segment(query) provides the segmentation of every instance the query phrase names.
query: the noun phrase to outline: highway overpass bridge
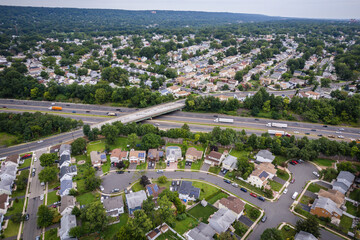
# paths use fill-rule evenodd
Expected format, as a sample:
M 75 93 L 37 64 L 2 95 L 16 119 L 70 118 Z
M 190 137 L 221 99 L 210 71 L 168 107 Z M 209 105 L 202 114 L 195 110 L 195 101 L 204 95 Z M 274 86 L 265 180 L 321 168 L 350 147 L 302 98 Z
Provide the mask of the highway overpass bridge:
M 185 100 L 179 100 L 181 101 L 172 102 L 154 106 L 149 108 L 143 109 L 118 117 L 99 123 L 91 125 L 91 128 L 98 128 L 100 129 L 103 125 L 107 124 L 111 124 L 114 122 L 120 121 L 125 124 L 128 123 L 135 122 L 139 122 L 145 120 L 168 113 L 175 111 L 180 110 L 185 107 Z

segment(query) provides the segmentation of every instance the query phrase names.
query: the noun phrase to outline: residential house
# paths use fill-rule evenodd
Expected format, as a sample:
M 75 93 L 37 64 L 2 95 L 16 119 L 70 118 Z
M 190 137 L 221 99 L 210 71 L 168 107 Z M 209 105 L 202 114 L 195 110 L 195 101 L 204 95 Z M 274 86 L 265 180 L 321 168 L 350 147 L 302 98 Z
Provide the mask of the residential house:
M 185 201 L 194 201 L 199 198 L 200 194 L 200 188 L 197 188 L 192 185 L 192 182 L 188 181 L 182 181 L 178 192 L 179 194 L 179 198 Z
M 198 151 L 196 148 L 192 147 L 188 148 L 188 149 L 186 153 L 185 158 L 187 162 L 194 162 L 198 160 L 201 160 L 203 153 L 202 151 Z
M 221 162 L 224 160 L 225 156 L 221 153 L 215 151 L 211 151 L 205 158 L 205 161 L 203 161 L 207 164 L 210 164 L 212 166 L 220 166 Z
M 298 232 L 295 236 L 294 240 L 317 240 L 317 238 L 315 236 L 310 233 L 303 231 L 299 231 L 301 232 Z
M 232 212 L 232 211 L 226 208 L 221 208 L 211 216 L 208 221 L 209 221 L 209 225 L 219 234 L 226 231 L 233 223 L 236 219 L 235 215 Z
M 62 156 L 64 154 L 71 155 L 71 145 L 67 144 L 63 144 L 60 146 L 59 155 Z
M 71 162 L 71 159 L 70 154 L 66 153 L 65 153 L 61 155 L 59 161 L 59 167 L 65 166 L 69 166 Z
M 60 240 L 74 240 L 77 238 L 72 238 L 69 234 L 71 228 L 76 227 L 76 216 L 74 215 L 68 214 L 61 217 L 61 225 L 59 231 Z
M 156 149 L 150 149 L 148 150 L 147 159 L 148 161 L 157 162 L 159 161 L 160 157 L 161 154 L 159 153 L 161 152 Z
M 69 166 L 62 166 L 60 169 L 59 177 L 60 181 L 62 180 L 65 175 L 71 176 L 72 177 L 77 175 L 77 170 L 76 165 L 73 165 Z
M 130 163 L 135 163 L 140 164 L 141 162 L 145 162 L 146 158 L 146 152 L 144 151 L 137 151 L 133 149 L 131 149 L 129 155 L 129 159 Z
M 237 158 L 233 156 L 229 155 L 223 160 L 222 164 L 222 168 L 226 169 L 230 171 L 232 171 L 236 169 L 237 169 Z
M 259 162 L 272 162 L 275 158 L 275 157 L 270 151 L 266 150 L 261 150 L 261 152 L 260 150 L 256 156 L 256 161 Z
M 167 89 L 169 92 L 174 94 L 175 93 L 179 92 L 181 89 L 181 87 L 179 86 L 175 86 L 177 85 L 169 87 Z
M 65 195 L 61 197 L 61 203 L 59 209 L 59 211 L 62 216 L 71 214 L 71 213 L 75 206 L 76 202 L 76 198 L 73 196 L 67 195 Z
M 347 171 L 340 171 L 340 172 L 337 177 L 335 182 L 333 184 L 332 189 L 336 190 L 344 194 L 347 192 L 354 181 L 355 177 L 354 174 L 351 173 Z
M 175 93 L 174 92 L 175 97 L 179 98 L 180 97 L 185 97 L 191 94 L 190 92 L 184 91 L 179 91 Z
M 185 233 L 185 237 L 189 240 L 211 240 L 215 239 L 213 237 L 215 234 L 216 233 L 214 229 L 208 224 L 206 224 L 202 222 L 200 222 L 200 224 L 196 227 Z
M 165 187 L 163 187 L 159 188 L 157 184 L 148 184 L 150 185 L 146 185 L 146 192 L 148 196 L 153 196 L 153 199 L 157 199 L 160 193 L 164 190 L 165 190 Z
M 72 179 L 67 179 L 69 178 L 64 177 L 62 181 L 60 182 L 60 186 L 59 195 L 62 196 L 69 195 L 69 190 L 73 188 L 73 183 Z
M 166 147 L 166 161 L 171 162 L 175 162 L 179 160 L 182 160 L 182 152 L 180 147 L 178 146 L 170 146 Z
M 123 151 L 120 149 L 116 149 L 112 150 L 110 158 L 112 164 L 113 163 L 120 163 L 118 162 L 126 160 L 128 159 L 128 155 L 129 155 L 128 151 Z
M 4 194 L 11 195 L 13 185 L 16 178 L 17 169 L 17 165 L 14 164 L 16 163 L 10 162 L 4 162 L 1 164 L 0 179 L 0 194 Z
M 315 200 L 311 207 L 310 212 L 310 213 L 319 216 L 317 217 L 333 218 L 340 219 L 343 213 L 342 210 L 337 207 L 336 203 L 329 198 L 321 197 L 320 197 L 316 199 Z
M 103 200 L 103 203 L 104 207 L 106 210 L 107 215 L 112 217 L 116 217 L 123 213 L 124 213 L 124 204 L 122 196 L 121 195 L 119 196 L 113 197 L 109 197 Z
M 318 193 L 318 196 L 321 197 L 328 198 L 335 202 L 338 208 L 342 208 L 340 207 L 345 204 L 345 195 L 342 193 L 336 190 L 332 189 L 327 190 L 321 189 L 320 190 Z
M 143 190 L 137 192 L 133 192 L 126 194 L 126 202 L 128 207 L 129 213 L 129 214 L 133 215 L 134 211 L 141 209 L 143 201 L 144 201 L 147 199 L 146 192 Z
M 227 198 L 222 198 L 219 202 L 219 209 L 224 208 L 231 210 L 231 211 L 237 219 L 242 215 L 245 207 L 245 203 L 243 201 L 236 197 L 232 196 L 228 196 Z
M 11 162 L 15 164 L 17 166 L 19 163 L 19 155 L 17 154 L 12 154 L 14 155 L 7 156 L 5 160 L 5 162 Z
M 268 179 L 272 179 L 275 175 L 276 174 L 276 170 L 274 166 L 270 163 L 262 163 L 257 165 L 255 169 L 250 175 L 247 180 L 250 184 L 260 188 L 266 185 Z
M 320 98 L 320 94 L 316 92 L 311 91 L 307 91 L 306 93 L 305 91 L 305 96 L 306 94 L 307 98 L 310 98 L 316 100 Z
M 99 152 L 95 151 L 93 151 L 90 153 L 90 157 L 91 161 L 93 167 L 97 168 L 101 167 L 102 162 L 106 162 L 107 158 L 106 159 L 106 154 L 104 153 Z
M 0 214 L 5 215 L 7 211 L 7 209 L 9 205 L 9 195 L 5 194 L 0 194 Z

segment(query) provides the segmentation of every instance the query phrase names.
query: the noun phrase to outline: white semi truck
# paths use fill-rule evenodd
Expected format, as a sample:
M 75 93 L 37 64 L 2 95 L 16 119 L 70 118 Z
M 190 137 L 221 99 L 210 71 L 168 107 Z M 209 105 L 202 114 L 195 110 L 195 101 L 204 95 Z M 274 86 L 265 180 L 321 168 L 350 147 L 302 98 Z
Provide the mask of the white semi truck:
M 266 126 L 269 127 L 286 128 L 287 128 L 287 124 L 279 123 L 267 123 Z
M 213 121 L 215 122 L 226 123 L 233 123 L 234 121 L 234 119 L 224 118 L 217 118 Z
M 285 136 L 290 137 L 292 136 L 288 133 L 284 131 L 274 130 L 268 130 L 268 132 L 270 135 L 281 136 Z

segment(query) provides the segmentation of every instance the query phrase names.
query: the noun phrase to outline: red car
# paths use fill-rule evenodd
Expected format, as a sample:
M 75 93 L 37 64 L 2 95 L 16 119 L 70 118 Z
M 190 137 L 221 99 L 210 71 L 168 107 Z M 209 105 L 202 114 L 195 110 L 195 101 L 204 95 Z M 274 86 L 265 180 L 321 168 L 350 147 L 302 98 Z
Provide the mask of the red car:
M 55 205 L 50 206 L 53 208 L 54 208 L 58 207 Z
M 292 160 L 292 163 L 297 164 L 298 164 L 298 162 L 294 160 Z
M 290 182 L 290 183 L 294 183 L 295 182 L 295 178 L 293 178 Z
M 250 195 L 256 198 L 258 196 L 256 194 L 252 193 L 250 193 Z

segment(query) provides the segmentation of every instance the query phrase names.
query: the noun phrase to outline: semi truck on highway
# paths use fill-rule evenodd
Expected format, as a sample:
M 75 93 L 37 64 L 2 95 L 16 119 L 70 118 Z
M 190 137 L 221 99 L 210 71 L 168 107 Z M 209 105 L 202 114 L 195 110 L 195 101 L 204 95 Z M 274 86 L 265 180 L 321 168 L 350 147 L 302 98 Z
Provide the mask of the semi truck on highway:
M 62 107 L 54 106 L 53 106 L 49 108 L 50 110 L 61 111 L 62 109 Z
M 291 135 L 288 133 L 283 131 L 275 130 L 268 130 L 268 132 L 270 135 L 281 136 L 286 136 L 290 137 Z
M 216 122 L 229 123 L 233 123 L 234 121 L 234 119 L 224 118 L 217 118 L 213 121 Z
M 267 123 L 266 126 L 269 127 L 286 128 L 287 128 L 287 124 L 279 123 Z

